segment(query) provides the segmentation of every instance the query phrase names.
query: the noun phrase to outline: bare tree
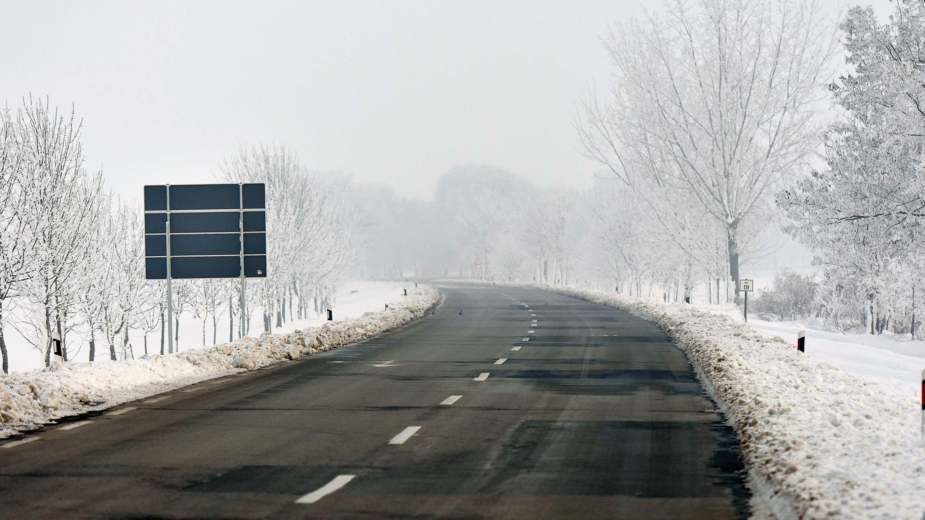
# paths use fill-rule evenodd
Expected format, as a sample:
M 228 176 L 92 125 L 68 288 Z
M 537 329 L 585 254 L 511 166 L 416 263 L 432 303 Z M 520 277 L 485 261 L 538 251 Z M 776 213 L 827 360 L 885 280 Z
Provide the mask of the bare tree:
M 662 225 L 676 237 L 684 233 L 673 228 L 679 192 L 700 207 L 724 229 L 730 277 L 738 284 L 743 224 L 765 205 L 773 185 L 801 164 L 819 143 L 813 115 L 837 41 L 835 26 L 822 18 L 818 1 L 701 0 L 694 2 L 670 0 L 664 14 L 614 27 L 605 42 L 616 75 L 606 104 L 591 100 L 585 104 L 584 120 L 578 129 L 587 152 L 642 196 Z
M 18 145 L 14 120 L 8 109 L 0 110 L 0 355 L 3 373 L 9 373 L 8 353 L 4 332 L 4 305 L 7 300 L 15 295 L 15 291 L 30 278 L 33 273 L 30 257 L 35 235 L 30 228 L 32 221 L 25 215 L 26 195 L 22 166 L 23 156 Z

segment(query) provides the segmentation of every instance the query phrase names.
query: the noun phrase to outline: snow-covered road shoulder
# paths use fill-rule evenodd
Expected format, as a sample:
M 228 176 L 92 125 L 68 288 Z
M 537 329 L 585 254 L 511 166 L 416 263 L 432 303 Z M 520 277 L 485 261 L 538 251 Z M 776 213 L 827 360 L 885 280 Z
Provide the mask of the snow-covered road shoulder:
M 918 397 L 911 387 L 863 379 L 797 352 L 794 346 L 777 338 L 771 339 L 730 318 L 680 305 L 667 305 L 585 290 L 569 289 L 560 291 L 584 299 L 621 308 L 659 324 L 686 353 L 707 388 L 731 420 L 740 438 L 754 494 L 778 518 L 896 518 L 921 519 L 925 510 L 925 451 L 920 434 L 920 415 Z
M 383 311 L 367 313 L 359 317 L 284 334 L 266 335 L 256 338 L 251 337 L 205 349 L 129 361 L 99 361 L 92 363 L 69 363 L 55 370 L 44 370 L 0 376 L 0 438 L 6 438 L 19 432 L 33 429 L 61 418 L 106 408 L 205 380 L 264 367 L 281 361 L 298 359 L 319 352 L 353 344 L 406 324 L 425 315 L 440 300 L 440 293 L 431 287 L 419 286 Z

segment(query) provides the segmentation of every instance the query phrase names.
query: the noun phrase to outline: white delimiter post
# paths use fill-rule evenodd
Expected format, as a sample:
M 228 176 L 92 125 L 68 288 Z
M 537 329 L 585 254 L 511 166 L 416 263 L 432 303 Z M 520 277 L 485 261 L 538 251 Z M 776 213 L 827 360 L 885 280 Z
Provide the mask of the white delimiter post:
M 172 295 L 171 278 L 171 258 L 170 227 L 171 223 L 170 216 L 170 201 L 169 196 L 170 184 L 166 185 L 166 243 L 166 270 L 167 292 L 167 310 L 168 332 L 168 353 L 174 353 L 173 317 Z

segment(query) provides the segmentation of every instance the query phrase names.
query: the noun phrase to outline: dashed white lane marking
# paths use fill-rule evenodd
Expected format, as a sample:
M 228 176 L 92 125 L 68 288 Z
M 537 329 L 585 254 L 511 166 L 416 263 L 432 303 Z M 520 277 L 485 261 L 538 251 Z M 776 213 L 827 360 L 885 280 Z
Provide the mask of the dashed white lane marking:
M 493 363 L 496 365 L 501 365 L 505 363 L 508 359 L 509 358 L 499 358 Z
M 420 430 L 422 426 L 409 426 L 403 430 L 389 441 L 389 445 L 401 445 L 403 444 Z
M 151 404 L 163 401 L 170 398 L 170 396 L 164 396 L 162 397 L 154 398 L 143 401 L 143 403 L 150 404 Z
M 40 437 L 31 437 L 23 439 L 6 443 L 1 446 L 0 447 L 5 448 L 11 448 L 30 443 L 36 441 L 40 439 Z
M 528 330 L 528 334 L 535 334 L 535 330 L 531 329 L 532 330 Z
M 298 504 L 314 504 L 326 496 L 331 494 L 339 490 L 345 486 L 356 477 L 354 475 L 339 475 L 320 488 L 301 497 L 294 502 Z
M 188 388 L 181 391 L 183 393 L 191 393 L 200 391 L 204 389 L 204 387 L 199 386 L 201 387 Z
M 442 401 L 440 404 L 444 406 L 450 406 L 454 404 L 460 399 L 462 398 L 462 395 L 451 395 Z
M 535 317 L 533 318 L 537 317 L 537 314 L 533 313 L 531 313 L 531 317 Z
M 342 360 L 332 360 L 334 361 L 329 361 L 330 364 L 342 364 L 346 362 Z
M 520 346 L 515 346 L 510 349 L 513 351 L 520 351 L 522 347 Z
M 112 416 L 117 416 L 133 411 L 137 409 L 136 407 L 128 407 L 106 413 L 105 415 Z
M 478 381 L 481 382 L 487 380 L 490 374 L 489 372 L 481 372 L 478 377 L 473 378 L 474 381 Z
M 531 339 L 529 337 L 525 337 L 523 338 L 522 339 L 523 342 L 527 342 Z
M 81 421 L 68 424 L 60 427 L 59 430 L 66 431 L 72 430 L 84 426 L 88 425 L 93 422 L 89 420 L 84 420 L 86 421 Z
M 384 362 L 371 365 L 374 367 L 383 368 L 391 367 L 394 366 L 394 360 L 389 360 Z

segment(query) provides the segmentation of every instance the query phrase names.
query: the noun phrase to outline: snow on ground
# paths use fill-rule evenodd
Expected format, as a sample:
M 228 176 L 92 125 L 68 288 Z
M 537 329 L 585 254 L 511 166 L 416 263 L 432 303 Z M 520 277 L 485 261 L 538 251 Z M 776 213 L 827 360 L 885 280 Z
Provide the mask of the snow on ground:
M 589 290 L 565 289 L 561 291 L 593 301 L 620 307 L 660 324 L 686 353 L 709 391 L 729 417 L 739 435 L 758 509 L 768 508 L 781 518 L 860 518 L 921 519 L 925 510 L 925 448 L 920 430 L 921 412 L 917 387 L 904 383 L 905 374 L 882 370 L 879 378 L 861 377 L 843 370 L 823 355 L 804 355 L 795 350 L 795 334 L 785 340 L 770 337 L 731 317 L 688 305 L 668 305 Z M 822 350 L 823 339 L 817 338 L 806 348 Z M 879 355 L 891 354 L 882 348 Z
M 771 338 L 777 337 L 795 345 L 798 334 L 801 330 L 806 331 L 806 355 L 831 364 L 841 369 L 859 376 L 890 384 L 904 385 L 912 391 L 919 391 L 922 371 L 925 367 L 925 341 L 912 341 L 907 337 L 899 337 L 890 334 L 878 335 L 844 333 L 820 330 L 803 323 L 790 321 L 780 322 L 762 320 L 749 316 L 749 327 Z M 720 306 L 694 306 L 703 311 L 726 314 L 738 322 L 745 321 L 739 309 L 732 304 Z
M 335 321 L 357 317 L 364 313 L 383 309 L 385 304 L 395 300 L 406 287 L 413 287 L 412 283 L 393 281 L 348 281 L 339 287 L 335 295 L 333 306 Z M 44 353 L 32 347 L 11 325 L 5 331 L 10 357 L 10 368 L 12 372 L 26 372 L 44 368 Z M 212 345 L 213 329 L 211 316 L 207 319 L 205 325 L 207 345 L 203 345 L 203 321 L 194 316 L 192 311 L 187 310 L 179 318 L 179 351 L 186 351 L 205 348 Z M 78 330 L 68 335 L 70 358 L 76 361 L 88 361 L 88 338 L 84 331 Z M 309 319 L 289 322 L 282 327 L 274 327 L 273 333 L 291 332 L 298 329 L 324 324 L 326 317 L 323 313 Z M 229 330 L 227 313 L 221 309 L 218 319 L 216 335 L 219 344 L 228 339 Z M 133 328 L 130 333 L 130 340 L 136 356 L 143 356 L 144 334 Z M 255 307 L 251 314 L 251 330 L 258 334 L 262 326 L 261 307 Z M 159 352 L 160 330 L 147 334 L 148 350 L 152 353 Z M 97 359 L 108 358 L 108 346 L 103 338 L 97 335 Z
M 402 325 L 422 316 L 439 301 L 439 293 L 433 288 L 422 286 L 409 289 L 409 296 L 403 297 L 399 291 L 384 289 L 380 296 L 390 294 L 389 309 L 377 303 L 377 312 L 360 313 L 363 308 L 362 296 L 357 296 L 344 314 L 353 317 L 283 334 L 264 335 L 258 338 L 250 337 L 231 343 L 145 359 L 86 363 L 71 362 L 55 368 L 0 376 L 0 438 L 8 437 L 18 432 L 35 428 L 63 417 L 106 408 L 201 381 L 259 368 L 282 361 L 296 359 L 318 352 L 349 345 Z

